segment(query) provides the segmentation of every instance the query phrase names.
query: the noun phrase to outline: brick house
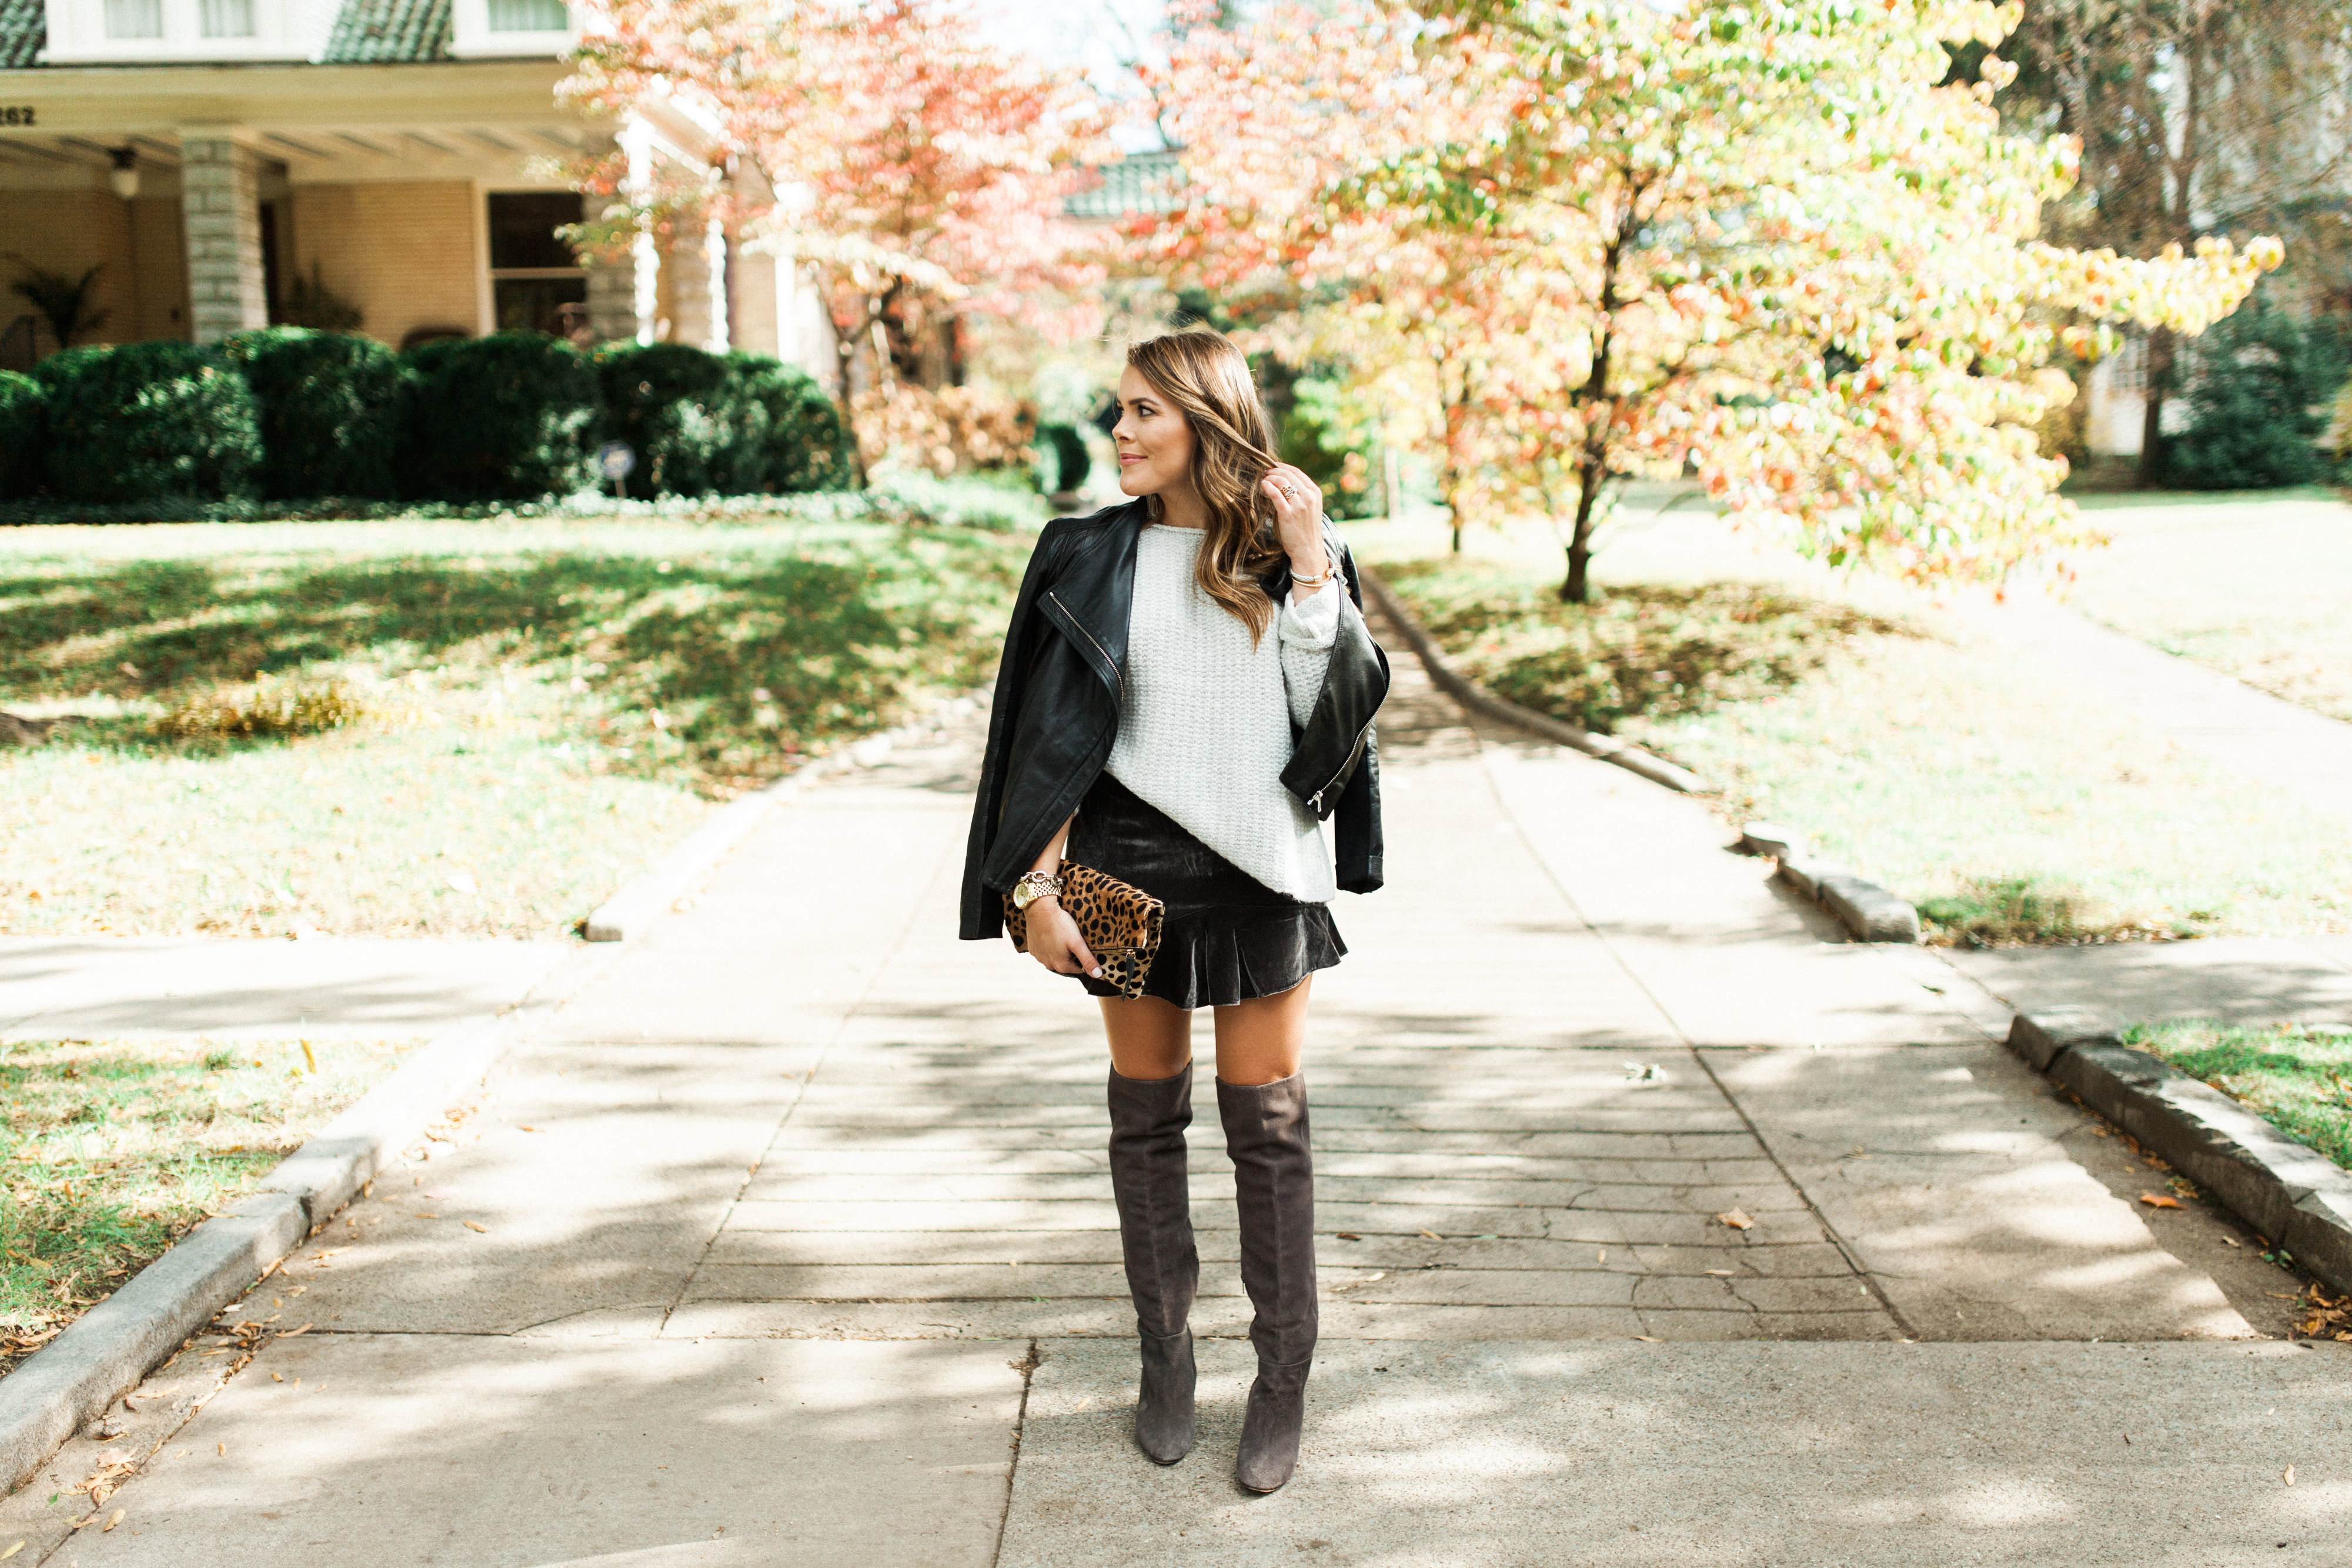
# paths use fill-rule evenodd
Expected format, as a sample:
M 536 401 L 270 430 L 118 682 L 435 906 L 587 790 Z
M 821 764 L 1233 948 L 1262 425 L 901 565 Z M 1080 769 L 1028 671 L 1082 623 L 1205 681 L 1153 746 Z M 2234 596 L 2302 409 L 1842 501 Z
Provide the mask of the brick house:
M 91 303 L 105 318 L 79 342 L 182 339 L 202 343 L 277 320 L 358 316 L 358 329 L 391 345 L 520 327 L 596 340 L 667 340 L 777 354 L 833 384 L 839 376 L 830 320 L 800 268 L 739 249 L 717 229 L 662 246 L 646 235 L 618 263 L 580 257 L 553 231 L 583 215 L 560 168 L 615 137 L 648 176 L 665 161 L 703 169 L 713 152 L 706 130 L 672 104 L 648 103 L 619 128 L 588 126 L 554 101 L 574 23 L 565 0 L 0 0 L 0 287 L 36 268 L 74 277 L 95 266 Z M 0 363 L 17 369 L 57 347 L 49 325 L 14 292 L 0 296 Z

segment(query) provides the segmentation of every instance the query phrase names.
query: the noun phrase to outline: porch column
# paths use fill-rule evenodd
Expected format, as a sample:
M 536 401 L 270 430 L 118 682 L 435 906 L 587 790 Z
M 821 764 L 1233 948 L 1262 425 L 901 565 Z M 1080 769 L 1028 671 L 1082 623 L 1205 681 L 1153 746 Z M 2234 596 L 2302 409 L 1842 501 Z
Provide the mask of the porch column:
M 587 325 L 597 341 L 622 341 L 637 340 L 639 330 L 635 255 L 623 254 L 611 259 L 592 255 L 583 258 L 586 287 Z
M 719 225 L 711 222 L 699 230 L 682 229 L 667 259 L 672 272 L 673 340 L 716 352 L 725 352 L 730 341 L 725 278 L 725 235 Z
M 185 131 L 182 136 L 182 203 L 191 305 L 192 339 L 198 344 L 215 343 L 237 331 L 268 325 L 258 197 L 259 159 L 223 129 Z

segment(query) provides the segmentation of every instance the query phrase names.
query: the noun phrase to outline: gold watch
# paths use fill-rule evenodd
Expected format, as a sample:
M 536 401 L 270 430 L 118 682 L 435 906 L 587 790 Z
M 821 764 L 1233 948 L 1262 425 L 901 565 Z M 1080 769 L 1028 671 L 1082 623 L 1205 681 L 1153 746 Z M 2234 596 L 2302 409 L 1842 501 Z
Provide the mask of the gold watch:
M 1010 891 L 1011 901 L 1016 910 L 1025 912 L 1028 906 L 1038 898 L 1050 895 L 1058 895 L 1062 890 L 1061 881 L 1055 873 L 1040 871 L 1031 871 L 1020 878 Z

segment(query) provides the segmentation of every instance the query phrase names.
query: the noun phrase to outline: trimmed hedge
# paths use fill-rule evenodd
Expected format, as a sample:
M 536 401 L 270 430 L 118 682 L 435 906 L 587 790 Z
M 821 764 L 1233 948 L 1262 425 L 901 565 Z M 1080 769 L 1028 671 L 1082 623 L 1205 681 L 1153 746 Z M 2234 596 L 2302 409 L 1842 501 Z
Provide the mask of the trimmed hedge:
M 178 341 L 153 341 L 118 346 L 68 349 L 40 362 L 34 372 L 46 403 L 48 491 L 68 501 L 137 502 L 164 497 L 237 498 L 252 492 L 252 475 L 263 454 L 255 399 L 244 377 L 219 353 Z
M 275 327 L 236 335 L 222 346 L 253 390 L 259 417 L 263 457 L 257 474 L 260 493 L 268 498 L 305 498 L 320 497 L 389 497 L 394 493 L 393 476 L 403 371 L 399 359 L 384 345 L 359 334 Z
M 736 390 L 726 361 L 703 350 L 681 344 L 618 342 L 601 345 L 593 352 L 604 403 L 603 435 L 629 444 L 636 461 L 625 484 L 627 496 L 647 499 L 663 493 L 696 496 L 766 487 L 731 483 L 739 468 L 761 465 L 755 456 L 747 464 L 738 453 L 746 444 L 740 420 Z
M 44 479 L 46 410 L 42 386 L 34 378 L 15 372 L 0 371 L 0 501 L 27 498 L 38 491 Z
M 407 351 L 401 480 L 404 494 L 417 498 L 452 500 L 527 498 L 578 489 L 592 482 L 588 461 L 601 411 L 597 372 L 589 357 L 563 340 L 534 332 L 508 330 L 478 339 L 430 341 Z
M 627 489 L 637 497 L 793 493 L 845 487 L 855 477 L 849 434 L 839 410 L 805 372 L 761 355 L 716 355 L 680 345 L 609 344 L 589 354 L 552 337 L 525 331 L 428 343 L 399 355 L 357 334 L 270 328 L 235 336 L 213 350 L 172 341 L 74 350 L 43 361 L 33 378 L 0 374 L 0 499 L 79 507 L 175 508 L 255 499 L 492 503 L 572 494 L 596 485 L 589 457 L 600 439 L 623 439 L 638 454 Z
M 765 356 L 735 351 L 719 357 L 686 345 L 610 343 L 593 350 L 604 403 L 604 436 L 628 444 L 637 459 L 625 486 L 630 497 L 804 492 L 840 485 L 851 476 L 847 427 L 829 398 L 804 371 Z
M 850 430 L 838 407 L 807 371 L 765 356 L 739 351 L 726 355 L 746 439 L 740 450 L 745 462 L 731 476 L 736 492 L 794 494 L 847 487 L 855 482 L 854 452 Z

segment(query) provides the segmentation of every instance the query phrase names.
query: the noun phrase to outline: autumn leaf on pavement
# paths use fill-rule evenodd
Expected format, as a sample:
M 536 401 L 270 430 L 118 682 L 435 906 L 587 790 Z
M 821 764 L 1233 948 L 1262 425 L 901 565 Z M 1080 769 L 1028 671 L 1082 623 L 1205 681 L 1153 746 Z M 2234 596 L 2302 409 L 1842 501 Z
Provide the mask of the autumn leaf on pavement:
M 2170 1196 L 2152 1193 L 2142 1193 L 2139 1201 L 2152 1207 L 2178 1209 L 2183 1207 L 2179 1200 Z
M 1727 1227 L 1737 1230 L 1745 1231 L 1753 1228 L 1754 1221 L 1740 1209 L 1737 1208 L 1713 1216 L 1715 1219 Z
M 469 1219 L 463 1222 L 467 1228 L 480 1233 L 488 1234 L 488 1228 L 478 1222 Z

